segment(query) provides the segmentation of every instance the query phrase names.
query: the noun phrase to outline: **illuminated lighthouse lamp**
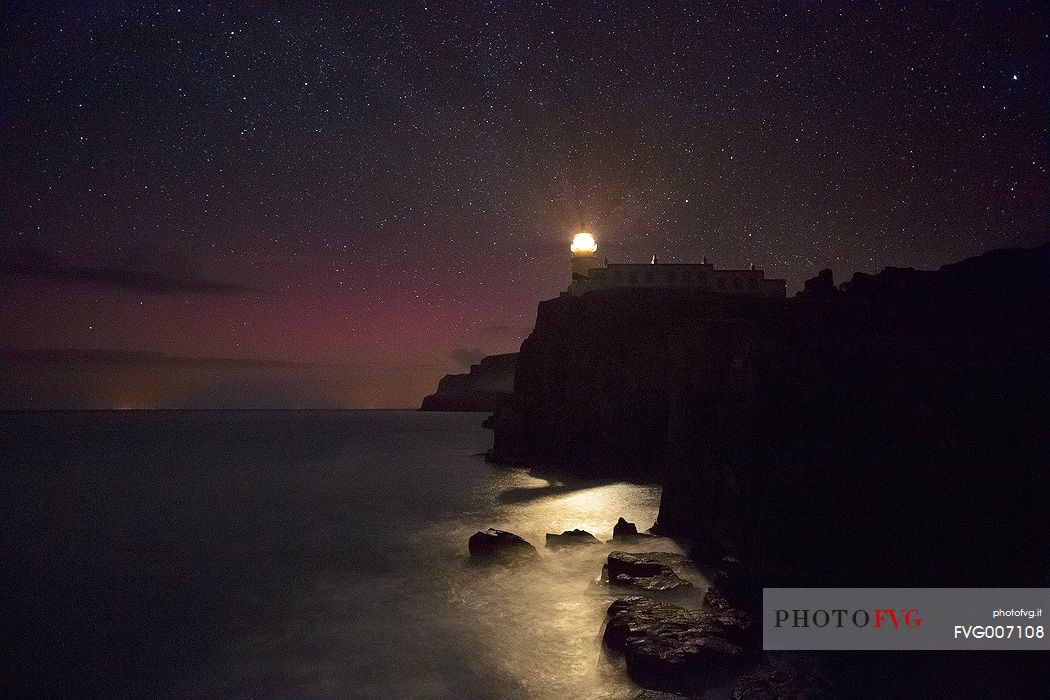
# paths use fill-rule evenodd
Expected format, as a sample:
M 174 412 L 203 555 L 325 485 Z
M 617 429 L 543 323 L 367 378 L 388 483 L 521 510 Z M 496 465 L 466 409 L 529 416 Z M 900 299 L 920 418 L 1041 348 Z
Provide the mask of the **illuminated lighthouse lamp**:
M 581 232 L 574 235 L 570 248 L 571 252 L 575 255 L 592 255 L 597 251 L 597 246 L 593 235 L 587 232 Z
M 573 293 L 581 293 L 584 288 L 579 285 L 589 282 L 591 271 L 600 266 L 596 256 L 597 245 L 593 236 L 587 232 L 579 232 L 574 236 L 570 248 L 572 255 L 572 278 L 573 282 L 572 289 Z

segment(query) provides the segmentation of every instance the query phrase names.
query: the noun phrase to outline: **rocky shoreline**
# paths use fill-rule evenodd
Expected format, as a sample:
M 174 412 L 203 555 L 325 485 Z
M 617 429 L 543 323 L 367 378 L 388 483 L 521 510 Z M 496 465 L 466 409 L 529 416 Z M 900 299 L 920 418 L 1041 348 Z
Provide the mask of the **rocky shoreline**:
M 760 610 L 762 587 L 948 587 L 1045 586 L 1050 565 L 1050 535 L 1044 507 L 1050 498 L 1050 437 L 1045 418 L 1050 412 L 1050 243 L 1035 248 L 997 250 L 931 270 L 887 268 L 876 274 L 857 273 L 836 287 L 829 270 L 817 275 L 792 299 L 760 299 L 692 289 L 612 289 L 541 301 L 534 330 L 523 343 L 516 364 L 513 397 L 487 422 L 494 432 L 489 462 L 543 469 L 575 479 L 615 479 L 663 486 L 657 522 L 649 533 L 634 533 L 635 545 L 654 534 L 687 543 L 692 565 L 732 609 L 754 615 Z M 749 659 L 756 651 L 710 621 L 705 605 L 668 599 L 686 592 L 680 566 L 661 558 L 654 539 L 648 580 L 624 579 L 623 601 L 606 618 L 626 627 L 655 630 L 652 644 L 635 640 L 630 646 L 647 649 L 645 661 L 626 665 L 639 684 L 656 692 L 684 688 L 691 693 L 720 674 L 674 671 L 651 660 L 673 650 L 736 679 L 740 698 L 808 697 L 823 690 L 810 677 L 769 661 L 746 671 L 729 658 Z M 814 654 L 828 668 L 839 697 L 1022 697 L 1042 669 L 1039 661 L 1022 655 L 980 658 L 983 675 L 970 672 L 975 659 L 926 653 L 892 656 Z M 612 591 L 616 580 L 633 562 L 616 559 L 597 583 Z M 607 646 L 613 656 L 629 660 L 629 644 L 615 633 Z M 708 630 L 703 643 L 687 635 L 686 628 Z
M 513 397 L 487 422 L 495 429 L 489 461 L 512 465 L 544 465 L 579 478 L 615 478 L 663 485 L 657 532 L 693 543 L 704 570 L 748 569 L 728 582 L 747 598 L 762 586 L 996 586 L 1008 570 L 1013 585 L 1044 586 L 1050 561 L 1050 535 L 1044 512 L 1050 489 L 1045 462 L 1050 443 L 1043 416 L 1050 414 L 1050 274 L 1050 244 L 1031 249 L 996 250 L 933 270 L 889 267 L 876 274 L 857 273 L 837 287 L 828 270 L 816 276 L 792 299 L 763 299 L 691 289 L 614 289 L 541 301 L 535 328 L 522 344 L 516 365 Z M 981 566 L 971 564 L 972 548 L 987 552 Z
M 612 597 L 601 631 L 601 664 L 622 670 L 640 689 L 636 698 L 700 698 L 711 692 L 738 700 L 802 700 L 828 697 L 825 681 L 796 663 L 762 652 L 758 612 L 741 609 L 710 584 L 687 555 L 675 552 L 614 550 L 608 554 L 599 575 L 586 585 L 585 594 Z M 488 528 L 469 537 L 468 548 L 471 563 L 484 566 L 527 566 L 540 555 L 538 549 L 515 533 Z M 577 530 L 546 534 L 546 548 L 555 555 L 567 549 L 602 544 L 600 539 L 587 531 Z M 609 544 L 626 546 L 670 541 L 649 533 L 639 533 L 636 526 L 621 517 L 613 528 L 613 536 Z

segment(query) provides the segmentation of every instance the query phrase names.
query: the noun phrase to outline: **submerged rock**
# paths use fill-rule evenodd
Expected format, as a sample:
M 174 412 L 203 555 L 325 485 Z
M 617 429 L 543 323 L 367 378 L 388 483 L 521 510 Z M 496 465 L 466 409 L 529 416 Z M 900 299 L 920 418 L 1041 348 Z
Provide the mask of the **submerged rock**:
M 614 551 L 609 554 L 607 561 L 611 576 L 623 574 L 634 577 L 656 575 L 668 569 L 673 565 L 681 565 L 687 563 L 688 559 L 684 555 L 670 552 L 636 552 Z
M 647 552 L 635 553 L 616 551 L 610 553 L 602 568 L 601 575 L 590 583 L 586 591 L 591 594 L 606 595 L 610 593 L 656 595 L 662 600 L 673 599 L 677 602 L 686 598 L 700 602 L 695 593 L 695 585 L 683 577 L 681 571 L 692 568 L 692 562 L 681 554 L 665 552 Z
M 589 546 L 602 543 L 590 533 L 584 530 L 578 529 L 574 529 L 570 531 L 564 531 L 561 535 L 550 533 L 546 533 L 546 547 L 554 549 L 576 546 Z
M 753 653 L 757 647 L 750 632 L 751 622 L 728 621 L 722 616 L 702 610 L 696 611 L 638 596 L 631 596 L 615 600 L 608 609 L 603 641 L 606 648 L 624 659 L 628 673 L 639 685 L 658 690 L 682 692 L 697 692 L 730 679 L 753 661 Z
M 496 560 L 504 561 L 522 559 L 528 559 L 538 557 L 538 553 L 535 547 L 519 536 L 509 532 L 490 528 L 484 532 L 480 531 L 469 537 L 468 548 L 472 559 L 489 561 Z
M 668 563 L 673 562 L 680 564 L 686 560 L 682 555 L 660 552 L 632 553 L 616 551 L 608 555 L 604 577 L 610 586 L 652 592 L 682 591 L 686 589 L 692 589 L 692 583 L 680 577 Z

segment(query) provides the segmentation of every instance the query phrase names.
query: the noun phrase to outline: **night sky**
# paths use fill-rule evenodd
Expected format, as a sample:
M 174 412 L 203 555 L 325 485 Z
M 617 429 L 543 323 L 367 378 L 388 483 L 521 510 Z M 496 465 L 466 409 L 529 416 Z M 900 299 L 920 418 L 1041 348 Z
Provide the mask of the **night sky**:
M 0 10 L 0 259 L 1 407 L 40 407 L 415 406 L 445 372 L 460 370 L 483 354 L 516 350 L 535 318 L 536 304 L 568 286 L 570 235 L 582 226 L 595 233 L 601 256 L 616 261 L 709 259 L 719 267 L 759 266 L 794 290 L 824 266 L 842 277 L 891 265 L 933 267 L 994 248 L 1035 244 L 1046 239 L 1047 24 L 1043 2 L 847 3 L 640 3 L 390 2 L 377 3 L 107 2 L 6 2 Z

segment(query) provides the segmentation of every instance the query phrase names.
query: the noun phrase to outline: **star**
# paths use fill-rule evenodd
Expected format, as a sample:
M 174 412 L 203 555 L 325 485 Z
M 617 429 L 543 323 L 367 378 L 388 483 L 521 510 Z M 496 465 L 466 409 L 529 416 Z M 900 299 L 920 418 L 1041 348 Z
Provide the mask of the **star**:
M 878 264 L 931 268 L 994 248 L 1037 244 L 1044 225 L 1046 171 L 1042 164 L 1045 104 L 1022 78 L 1045 61 L 1038 4 L 1009 0 L 950 9 L 902 7 L 897 13 L 825 10 L 769 15 L 739 4 L 630 5 L 613 12 L 600 3 L 542 3 L 534 14 L 497 2 L 474 14 L 432 1 L 419 16 L 375 3 L 370 11 L 345 13 L 326 3 L 300 3 L 293 13 L 250 3 L 14 3 L 0 30 L 14 82 L 4 103 L 5 157 L 19 177 L 0 179 L 0 264 L 16 249 L 42 270 L 34 277 L 0 274 L 0 291 L 17 314 L 0 314 L 0 334 L 34 346 L 76 347 L 88 317 L 100 344 L 201 356 L 242 355 L 371 367 L 377 406 L 414 406 L 424 388 L 405 379 L 408 368 L 433 367 L 434 379 L 456 369 L 452 356 L 459 347 L 481 347 L 488 353 L 515 351 L 529 329 L 502 319 L 535 319 L 536 303 L 564 291 L 563 241 L 581 227 L 594 232 L 613 262 L 647 261 L 653 253 L 690 263 L 709 253 L 726 268 L 764 259 L 768 276 L 785 277 L 791 293 L 824 266 L 841 278 Z M 935 74 L 944 61 L 938 40 L 953 35 L 954 71 Z M 125 287 L 141 280 L 164 279 L 164 295 Z M 963 12 L 967 25 L 995 28 L 980 35 L 952 34 Z

